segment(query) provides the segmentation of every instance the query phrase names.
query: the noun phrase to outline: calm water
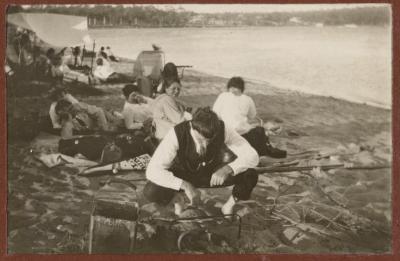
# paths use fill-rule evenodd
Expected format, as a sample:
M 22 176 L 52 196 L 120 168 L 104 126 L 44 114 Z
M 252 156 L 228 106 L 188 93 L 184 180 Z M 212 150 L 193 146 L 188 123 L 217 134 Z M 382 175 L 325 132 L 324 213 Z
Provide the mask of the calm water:
M 91 30 L 91 35 L 96 40 L 97 46 L 111 46 L 115 54 L 121 56 L 135 58 L 141 50 L 150 49 L 152 42 L 160 45 L 166 53 L 166 62 L 171 61 L 177 64 L 193 65 L 194 69 L 226 77 L 237 75 L 252 79 L 268 82 L 280 88 L 299 90 L 305 92 L 330 96 L 387 107 L 391 106 L 391 43 L 390 28 L 376 27 L 360 27 L 356 28 L 334 27 L 317 28 L 313 27 L 258 27 L 254 28 L 197 28 L 161 29 L 113 29 Z

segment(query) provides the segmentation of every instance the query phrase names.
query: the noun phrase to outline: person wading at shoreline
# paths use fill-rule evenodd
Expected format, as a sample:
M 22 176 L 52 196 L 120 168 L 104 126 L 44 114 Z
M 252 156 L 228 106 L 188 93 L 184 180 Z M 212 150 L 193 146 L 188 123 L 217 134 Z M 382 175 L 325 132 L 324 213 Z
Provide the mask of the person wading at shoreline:
M 257 153 L 243 137 L 225 125 L 209 107 L 198 109 L 191 120 L 180 123 L 170 130 L 157 148 L 147 168 L 146 175 L 148 182 L 144 189 L 144 195 L 149 201 L 164 205 L 168 204 L 179 190 L 184 192 L 192 204 L 197 204 L 200 199 L 199 187 L 210 187 L 234 185 L 231 196 L 221 208 L 222 214 L 233 214 L 233 208 L 238 200 L 249 200 L 252 191 L 257 183 L 258 177 L 254 169 L 259 161 Z M 234 154 L 229 163 L 224 155 L 229 151 Z

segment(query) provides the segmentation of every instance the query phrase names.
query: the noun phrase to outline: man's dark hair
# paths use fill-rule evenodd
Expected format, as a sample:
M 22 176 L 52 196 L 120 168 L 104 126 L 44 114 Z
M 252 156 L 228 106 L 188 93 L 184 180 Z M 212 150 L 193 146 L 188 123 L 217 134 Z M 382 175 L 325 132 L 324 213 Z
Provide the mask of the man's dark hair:
M 55 107 L 55 111 L 57 115 L 68 113 L 68 112 L 72 105 L 72 103 L 66 100 L 59 100 L 56 105 Z
M 245 85 L 244 80 L 240 77 L 233 77 L 228 81 L 227 86 L 227 88 L 233 87 L 238 89 L 242 92 L 244 91 Z
M 80 55 L 81 51 L 79 46 L 76 46 L 74 47 L 72 52 L 74 56 L 76 56 Z
M 46 55 L 48 58 L 52 58 L 55 54 L 55 50 L 53 48 L 49 48 L 46 53 Z
M 202 108 L 198 108 L 194 114 L 193 113 L 193 118 L 191 122 L 192 124 L 192 128 L 197 131 L 204 137 L 208 139 L 211 139 L 215 137 L 218 133 L 219 132 L 222 125 L 217 115 L 214 111 L 212 111 L 210 107 L 204 107 Z
M 98 58 L 96 61 L 96 64 L 102 66 L 103 65 L 103 61 L 102 58 Z
M 135 84 L 128 84 L 124 86 L 122 90 L 123 94 L 126 98 L 127 99 L 132 92 L 134 92 L 141 93 L 139 87 Z
M 61 85 L 57 85 L 51 90 L 50 91 L 49 96 L 50 100 L 54 101 L 58 101 L 63 95 L 68 93 L 67 88 Z

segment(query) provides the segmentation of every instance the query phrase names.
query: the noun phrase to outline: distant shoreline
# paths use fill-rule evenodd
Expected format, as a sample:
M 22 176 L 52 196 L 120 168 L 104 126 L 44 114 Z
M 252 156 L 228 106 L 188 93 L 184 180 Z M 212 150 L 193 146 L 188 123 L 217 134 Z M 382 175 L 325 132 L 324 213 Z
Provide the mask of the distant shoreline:
M 109 26 L 105 25 L 107 26 L 94 26 L 96 27 L 90 26 L 88 28 L 89 30 L 104 29 L 159 29 L 182 28 L 236 28 L 262 28 L 269 27 L 274 28 L 291 27 L 295 27 L 328 28 L 337 28 L 339 27 L 352 29 L 369 27 L 390 28 L 390 26 L 388 25 L 358 25 L 355 27 L 349 27 L 345 25 L 326 25 L 322 27 L 320 27 L 313 25 L 273 25 L 251 26 L 162 26 L 164 27 L 154 26 Z

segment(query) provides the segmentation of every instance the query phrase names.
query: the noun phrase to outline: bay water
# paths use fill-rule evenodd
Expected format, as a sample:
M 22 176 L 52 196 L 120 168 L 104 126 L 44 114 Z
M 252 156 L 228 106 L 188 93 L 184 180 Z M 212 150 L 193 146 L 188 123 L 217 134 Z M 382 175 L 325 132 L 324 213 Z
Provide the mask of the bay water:
M 264 82 L 279 88 L 295 90 L 308 93 L 334 97 L 389 108 L 391 107 L 391 65 L 392 55 L 390 27 L 306 27 L 295 26 L 291 27 L 245 27 L 223 28 L 170 28 L 100 29 L 90 30 L 91 37 L 96 40 L 96 50 L 102 46 L 110 46 L 115 55 L 135 59 L 141 50 L 152 50 L 151 44 L 158 44 L 165 53 L 165 62 L 173 62 L 178 65 L 192 65 L 193 69 L 224 77 L 241 76 L 248 79 Z

